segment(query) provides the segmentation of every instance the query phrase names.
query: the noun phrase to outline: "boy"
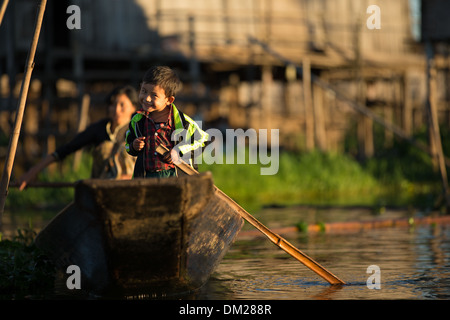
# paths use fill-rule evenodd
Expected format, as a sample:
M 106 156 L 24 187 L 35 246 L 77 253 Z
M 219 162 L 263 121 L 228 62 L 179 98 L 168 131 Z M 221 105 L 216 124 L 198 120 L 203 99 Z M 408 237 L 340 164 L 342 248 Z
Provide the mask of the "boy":
M 163 66 L 149 68 L 144 76 L 139 94 L 139 102 L 142 108 L 132 118 L 126 136 L 126 151 L 133 156 L 137 156 L 134 171 L 133 178 L 160 177 L 177 176 L 176 169 L 174 164 L 181 156 L 192 155 L 196 150 L 200 151 L 208 139 L 208 135 L 189 117 L 178 110 L 174 104 L 175 96 L 181 87 L 181 82 L 176 74 L 171 68 Z M 170 155 L 162 156 L 157 153 L 156 149 L 160 144 L 170 150 Z M 193 166 L 193 158 L 187 161 Z

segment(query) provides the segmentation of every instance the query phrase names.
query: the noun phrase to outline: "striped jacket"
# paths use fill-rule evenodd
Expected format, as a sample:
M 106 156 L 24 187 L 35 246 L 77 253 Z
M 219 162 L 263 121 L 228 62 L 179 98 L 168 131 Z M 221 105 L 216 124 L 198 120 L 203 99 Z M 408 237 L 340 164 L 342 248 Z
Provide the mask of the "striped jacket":
M 200 128 L 196 122 L 182 112 L 178 110 L 174 104 L 172 104 L 172 109 L 173 123 L 175 128 L 172 134 L 172 140 L 181 157 L 184 159 L 189 156 L 188 162 L 191 166 L 196 167 L 194 160 L 194 155 L 198 156 L 210 136 Z M 138 152 L 133 148 L 132 144 L 135 139 L 144 135 L 145 130 L 144 126 L 145 122 L 145 115 L 137 112 L 131 119 L 125 140 L 126 140 L 125 148 L 128 153 L 133 156 L 137 156 L 133 177 L 136 178 L 145 176 L 145 153 L 143 150 Z

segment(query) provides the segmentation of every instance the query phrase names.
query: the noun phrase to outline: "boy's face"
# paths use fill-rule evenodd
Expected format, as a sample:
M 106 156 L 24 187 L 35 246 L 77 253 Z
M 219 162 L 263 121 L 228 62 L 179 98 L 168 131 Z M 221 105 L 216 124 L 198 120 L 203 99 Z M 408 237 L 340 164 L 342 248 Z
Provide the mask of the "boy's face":
M 174 100 L 174 96 L 167 97 L 164 89 L 157 85 L 149 83 L 141 83 L 141 89 L 139 95 L 139 101 L 144 111 L 151 112 L 158 112 L 164 110 L 166 106 L 170 105 Z

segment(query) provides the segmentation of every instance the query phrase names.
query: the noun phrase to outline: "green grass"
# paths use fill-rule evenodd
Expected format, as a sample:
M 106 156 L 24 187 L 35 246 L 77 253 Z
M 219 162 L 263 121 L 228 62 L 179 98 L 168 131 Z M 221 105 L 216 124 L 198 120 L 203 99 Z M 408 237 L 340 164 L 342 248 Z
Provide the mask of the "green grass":
M 260 165 L 240 164 L 217 164 L 200 166 L 200 171 L 211 171 L 217 186 L 244 207 L 258 207 L 266 205 L 284 205 L 306 203 L 331 203 L 342 202 L 344 198 L 348 201 L 355 197 L 359 198 L 363 195 L 367 195 L 377 187 L 377 181 L 371 175 L 366 173 L 356 162 L 342 155 L 332 154 L 324 154 L 317 152 L 303 154 L 285 153 L 280 153 L 278 174 L 272 175 L 260 175 Z
M 390 158 L 386 157 L 375 158 L 363 165 L 347 155 L 314 151 L 307 153 L 294 153 L 284 152 L 280 154 L 279 163 L 279 170 L 276 175 L 268 176 L 260 175 L 260 165 L 240 164 L 214 164 L 210 165 L 202 164 L 198 170 L 203 171 L 211 171 L 216 185 L 245 208 L 254 210 L 266 205 L 316 204 L 327 205 L 366 205 L 370 206 L 391 205 L 407 206 L 412 204 L 429 206 L 433 199 L 425 199 L 430 195 L 434 196 L 439 190 L 440 185 L 436 174 L 432 175 L 431 163 L 424 158 L 420 161 L 408 153 L 402 158 L 395 157 Z

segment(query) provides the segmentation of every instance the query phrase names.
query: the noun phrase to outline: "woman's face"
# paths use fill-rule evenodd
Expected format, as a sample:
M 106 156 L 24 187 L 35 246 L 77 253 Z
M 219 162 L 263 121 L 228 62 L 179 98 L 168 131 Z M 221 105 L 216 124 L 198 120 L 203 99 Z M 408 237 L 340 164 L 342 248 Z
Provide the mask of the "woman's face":
M 119 94 L 112 99 L 112 103 L 109 106 L 109 115 L 112 120 L 114 125 L 120 126 L 129 122 L 133 113 L 137 110 L 126 94 Z

